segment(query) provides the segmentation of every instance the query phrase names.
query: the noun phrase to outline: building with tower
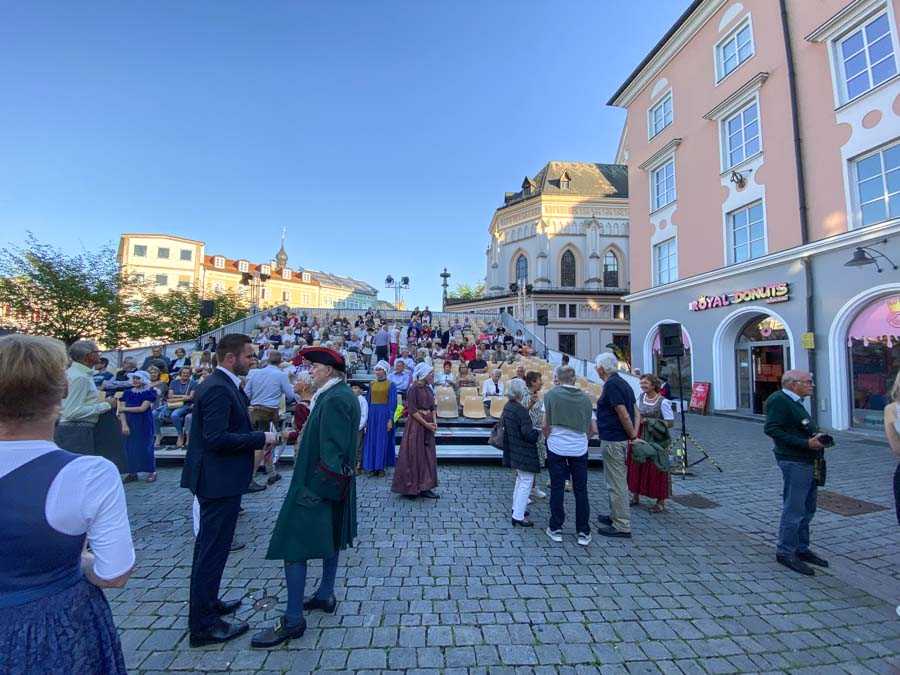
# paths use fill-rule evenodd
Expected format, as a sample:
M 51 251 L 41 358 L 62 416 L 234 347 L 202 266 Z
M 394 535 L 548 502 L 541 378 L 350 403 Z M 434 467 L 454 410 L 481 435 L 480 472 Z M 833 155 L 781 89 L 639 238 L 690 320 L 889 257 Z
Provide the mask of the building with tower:
M 259 262 L 207 252 L 204 242 L 167 234 L 128 233 L 121 236 L 118 251 L 118 261 L 125 271 L 144 281 L 156 292 L 164 293 L 170 290 L 196 287 L 211 292 L 233 291 L 246 297 L 248 302 L 264 307 L 283 305 L 308 308 L 365 309 L 375 307 L 378 301 L 376 289 L 365 282 L 304 267 L 290 268 L 285 245 L 285 234 L 283 230 L 280 248 L 271 261 Z
M 628 183 L 626 167 L 614 164 L 550 161 L 533 177 L 526 176 L 519 191 L 506 193 L 502 205 L 495 211 L 488 228 L 490 243 L 486 251 L 485 291 L 482 297 L 474 300 L 445 300 L 445 309 L 454 311 L 495 309 L 510 313 L 541 339 L 546 331 L 546 346 L 580 358 L 592 358 L 609 344 L 616 344 L 626 355 L 629 351 L 629 307 L 621 298 L 628 290 L 629 221 L 628 216 Z M 538 326 L 538 319 L 546 311 L 547 326 Z

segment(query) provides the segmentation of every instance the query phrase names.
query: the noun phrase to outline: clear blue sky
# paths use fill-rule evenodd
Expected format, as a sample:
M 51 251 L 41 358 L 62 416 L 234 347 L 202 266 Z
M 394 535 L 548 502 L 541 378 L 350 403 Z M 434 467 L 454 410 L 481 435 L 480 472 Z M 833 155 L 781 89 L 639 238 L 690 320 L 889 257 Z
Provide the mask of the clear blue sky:
M 394 300 L 382 283 L 387 273 L 412 277 L 409 304 L 440 306 L 440 268 L 452 272 L 451 285 L 482 279 L 488 224 L 505 191 L 513 191 L 549 159 L 612 162 L 624 115 L 604 102 L 688 4 L 688 0 L 459 1 L 215 2 L 0 1 L 0 93 L 0 244 L 21 242 L 27 229 L 45 241 L 67 248 L 115 243 L 123 231 L 159 231 L 205 240 L 209 251 L 261 260 L 275 254 L 282 225 L 287 227 L 290 263 L 358 277 L 379 288 L 382 299 Z

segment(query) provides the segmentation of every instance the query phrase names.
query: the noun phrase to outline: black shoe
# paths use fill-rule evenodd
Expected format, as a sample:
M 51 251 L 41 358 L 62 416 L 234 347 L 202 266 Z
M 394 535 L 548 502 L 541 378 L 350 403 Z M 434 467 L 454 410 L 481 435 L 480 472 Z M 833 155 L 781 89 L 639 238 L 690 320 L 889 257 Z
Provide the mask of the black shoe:
M 242 542 L 234 542 L 231 544 L 230 551 L 233 552 L 238 551 L 244 549 L 246 546 L 246 544 Z
M 513 527 L 520 527 L 529 528 L 534 526 L 533 522 L 525 519 L 519 520 L 512 518 L 511 520 Z
M 776 555 L 776 561 L 794 571 L 807 576 L 814 576 L 815 572 L 812 567 L 811 567 L 801 560 L 797 558 L 793 558 L 785 556 L 778 554 L 780 555 Z
M 601 525 L 612 526 L 613 522 L 611 517 L 606 515 L 601 514 L 596 517 L 598 521 Z
M 266 629 L 255 634 L 251 640 L 251 647 L 256 648 L 269 648 L 274 647 L 295 638 L 302 637 L 305 632 L 307 625 L 305 619 L 301 619 L 300 623 L 294 627 L 286 627 L 283 616 L 278 621 L 274 627 Z
M 824 568 L 828 568 L 829 564 L 827 560 L 821 558 L 810 551 L 805 551 L 807 552 L 798 553 L 797 557 L 799 560 L 809 564 Z
M 435 493 L 431 490 L 426 490 L 419 493 L 420 497 L 428 499 L 438 499 L 441 497 Z
M 275 472 L 267 478 L 267 485 L 272 485 L 278 481 L 282 478 L 281 474 Z
M 214 611 L 220 615 L 225 615 L 233 613 L 243 604 L 241 598 L 236 600 L 226 601 L 222 600 L 218 600 L 214 607 Z
M 614 538 L 632 538 L 631 532 L 625 532 L 617 530 L 612 527 L 601 527 L 597 529 L 597 533 L 602 536 Z
M 303 609 L 307 611 L 318 610 L 331 614 L 335 612 L 337 603 L 334 594 L 327 599 L 321 599 L 315 596 L 312 596 L 304 600 Z
M 223 620 L 219 619 L 213 626 L 204 631 L 190 633 L 189 640 L 191 647 L 198 647 L 211 644 L 222 643 L 235 639 L 249 630 L 249 626 L 246 622 L 236 623 L 230 623 Z
M 248 493 L 253 493 L 263 491 L 266 489 L 266 485 L 261 484 L 254 482 L 256 481 L 251 481 L 246 491 Z

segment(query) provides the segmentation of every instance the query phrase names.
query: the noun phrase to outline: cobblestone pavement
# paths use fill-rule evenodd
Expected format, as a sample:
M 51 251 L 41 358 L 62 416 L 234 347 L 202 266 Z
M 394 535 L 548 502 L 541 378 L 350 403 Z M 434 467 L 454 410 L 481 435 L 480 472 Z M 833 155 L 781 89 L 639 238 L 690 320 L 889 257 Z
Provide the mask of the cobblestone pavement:
M 842 437 L 829 459 L 829 489 L 891 508 L 851 518 L 820 510 L 813 523 L 813 547 L 833 562 L 833 569 L 807 579 L 774 564 L 774 539 L 781 479 L 759 423 L 692 416 L 688 427 L 725 470 L 720 475 L 708 461 L 696 466 L 696 477 L 675 480 L 675 495 L 700 494 L 720 504 L 704 510 L 672 503 L 669 513 L 654 516 L 644 507 L 633 511 L 634 540 L 607 540 L 597 536 L 587 549 L 575 544 L 572 494 L 566 495 L 565 543 L 556 545 L 543 534 L 549 511 L 544 499 L 531 505 L 531 515 L 540 527 L 512 530 L 509 519 L 513 475 L 496 465 L 441 464 L 439 471 L 441 499 L 436 502 L 407 502 L 389 493 L 390 477 L 359 479 L 360 538 L 358 547 L 343 555 L 338 578 L 339 611 L 333 616 L 311 613 L 306 636 L 272 651 L 251 650 L 248 635 L 228 645 L 190 650 L 185 633 L 192 543 L 189 493 L 177 487 L 180 468 L 163 468 L 156 484 L 134 483 L 126 486 L 139 561 L 126 589 L 108 592 L 131 672 L 175 671 L 268 673 L 322 671 L 672 673 L 687 672 L 900 673 L 900 622 L 894 608 L 900 600 L 900 533 L 892 507 L 890 480 L 894 464 L 886 447 Z M 274 620 L 286 596 L 280 565 L 263 557 L 288 479 L 262 493 L 246 497 L 237 536 L 248 547 L 231 555 L 224 582 L 224 597 L 246 599 L 238 615 L 255 629 Z M 602 471 L 593 468 L 589 478 L 592 512 L 607 511 Z M 274 609 L 256 609 L 253 602 L 271 593 L 281 601 Z M 318 581 L 319 563 L 312 564 L 308 588 Z

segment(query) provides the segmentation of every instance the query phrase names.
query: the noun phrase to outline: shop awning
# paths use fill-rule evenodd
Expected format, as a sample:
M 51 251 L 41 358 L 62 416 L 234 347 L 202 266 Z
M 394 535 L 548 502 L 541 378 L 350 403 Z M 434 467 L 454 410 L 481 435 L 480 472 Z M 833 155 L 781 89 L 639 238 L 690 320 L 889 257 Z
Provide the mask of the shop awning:
M 660 333 L 657 327 L 652 347 L 653 352 L 659 352 L 661 347 L 660 340 Z M 682 339 L 685 349 L 691 349 L 691 343 L 688 334 L 682 328 Z

